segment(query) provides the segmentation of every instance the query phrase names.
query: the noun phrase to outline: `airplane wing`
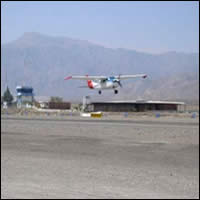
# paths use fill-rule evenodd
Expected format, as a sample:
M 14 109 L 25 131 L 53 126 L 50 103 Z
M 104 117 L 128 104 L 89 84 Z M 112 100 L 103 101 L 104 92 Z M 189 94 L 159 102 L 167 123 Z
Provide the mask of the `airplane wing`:
M 140 78 L 145 78 L 148 76 L 145 74 L 137 74 L 135 75 L 122 75 L 114 76 L 115 78 L 121 80 L 133 78 L 142 77 Z
M 65 77 L 64 81 L 65 80 L 73 79 L 82 80 L 102 80 L 107 79 L 107 76 L 91 76 L 85 75 L 87 76 L 71 76 Z
M 63 79 L 66 80 L 73 79 L 82 80 L 104 80 L 108 79 L 108 76 L 91 76 L 85 75 L 87 76 L 68 76 Z M 113 78 L 121 80 L 126 79 L 135 78 L 140 77 L 145 78 L 148 76 L 145 74 L 138 74 L 134 75 L 122 75 L 114 76 L 110 77 Z

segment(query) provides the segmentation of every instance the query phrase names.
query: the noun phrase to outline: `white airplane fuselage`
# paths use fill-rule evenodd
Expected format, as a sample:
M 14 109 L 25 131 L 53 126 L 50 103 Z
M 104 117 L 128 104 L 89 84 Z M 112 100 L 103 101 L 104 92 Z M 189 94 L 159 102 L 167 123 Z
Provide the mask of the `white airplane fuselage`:
M 109 89 L 114 89 L 120 86 L 119 85 L 117 82 L 115 82 L 111 81 L 113 80 L 109 80 L 103 81 L 104 82 L 98 80 L 96 81 L 88 80 L 87 83 L 88 83 L 88 87 L 91 89 L 96 89 L 100 90 Z

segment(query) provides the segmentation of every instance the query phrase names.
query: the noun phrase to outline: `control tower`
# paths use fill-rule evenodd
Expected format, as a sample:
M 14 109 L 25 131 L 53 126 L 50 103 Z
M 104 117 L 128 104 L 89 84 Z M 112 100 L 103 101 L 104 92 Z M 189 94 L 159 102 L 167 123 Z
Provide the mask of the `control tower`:
M 33 92 L 33 88 L 32 87 L 24 86 L 18 86 L 16 87 L 17 95 L 17 107 L 27 106 L 25 105 L 29 104 L 27 105 L 32 105 L 33 103 L 34 96 Z

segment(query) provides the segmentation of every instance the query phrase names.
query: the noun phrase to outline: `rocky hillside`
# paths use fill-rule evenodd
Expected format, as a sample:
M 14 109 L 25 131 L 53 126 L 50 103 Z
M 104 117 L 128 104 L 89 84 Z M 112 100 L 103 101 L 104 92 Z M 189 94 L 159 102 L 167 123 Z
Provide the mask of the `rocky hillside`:
M 124 49 L 112 49 L 90 43 L 86 41 L 62 37 L 53 37 L 44 35 L 37 33 L 25 33 L 22 37 L 17 40 L 1 46 L 1 92 L 4 91 L 6 83 L 6 73 L 7 75 L 7 82 L 13 94 L 16 94 L 15 89 L 16 85 L 29 85 L 33 87 L 36 96 L 60 96 L 69 100 L 81 99 L 85 95 L 90 95 L 95 99 L 105 100 L 110 99 L 154 99 L 158 100 L 174 99 L 172 100 L 180 99 L 199 100 L 199 57 L 198 53 L 185 54 L 185 53 L 170 52 L 162 54 L 150 54 Z M 107 75 L 130 74 L 143 73 L 149 74 L 147 79 L 138 79 L 123 81 L 123 86 L 118 95 L 113 95 L 113 91 L 104 91 L 100 97 L 97 91 L 78 88 L 78 86 L 87 84 L 83 81 L 64 81 L 64 77 L 70 75 Z

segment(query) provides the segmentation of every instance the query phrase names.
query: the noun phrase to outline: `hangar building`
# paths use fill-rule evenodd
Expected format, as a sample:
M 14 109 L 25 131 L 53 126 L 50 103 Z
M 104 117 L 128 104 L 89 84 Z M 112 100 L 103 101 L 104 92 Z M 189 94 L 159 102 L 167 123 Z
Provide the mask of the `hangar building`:
M 178 111 L 181 106 L 184 105 L 184 102 L 180 102 L 162 101 L 144 101 L 138 100 L 140 101 L 114 101 L 96 102 L 91 102 L 90 105 L 88 105 L 89 110 L 91 110 L 95 112 L 99 111 L 110 112 L 136 112 L 153 111 L 157 110 L 162 111 Z

